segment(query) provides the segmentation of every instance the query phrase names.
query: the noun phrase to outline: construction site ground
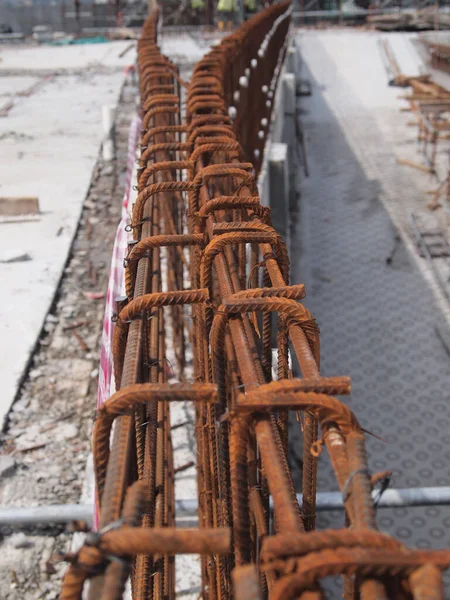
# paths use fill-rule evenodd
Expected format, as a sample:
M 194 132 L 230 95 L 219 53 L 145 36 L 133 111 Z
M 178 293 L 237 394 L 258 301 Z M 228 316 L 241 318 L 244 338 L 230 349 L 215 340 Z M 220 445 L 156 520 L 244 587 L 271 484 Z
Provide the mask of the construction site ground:
M 354 384 L 350 404 L 363 425 L 379 438 L 368 436 L 369 465 L 374 471 L 393 470 L 393 487 L 449 485 L 449 356 L 435 328 L 446 329 L 450 310 L 425 260 L 421 258 L 409 234 L 409 213 L 446 225 L 444 209 L 429 213 L 425 191 L 438 185 L 433 177 L 396 163 L 396 156 L 420 162 L 410 113 L 400 113 L 402 89 L 389 87 L 375 32 L 335 31 L 300 31 L 295 35 L 302 62 L 301 76 L 312 83 L 312 96 L 298 98 L 298 117 L 305 134 L 309 177 L 304 178 L 298 165 L 298 204 L 292 207 L 292 281 L 307 283 L 306 303 L 321 327 L 323 375 L 351 375 Z M 104 301 L 81 292 L 105 292 L 112 246 L 123 197 L 129 125 L 134 114 L 136 89 L 124 79 L 123 67 L 134 60 L 134 48 L 121 59 L 116 59 L 125 44 L 107 44 L 84 50 L 71 48 L 64 66 L 60 48 L 43 48 L 43 62 L 33 60 L 33 48 L 0 50 L 0 86 L 6 102 L 13 96 L 14 105 L 0 122 L 1 195 L 38 195 L 43 199 L 51 196 L 52 205 L 43 204 L 39 223 L 2 224 L 1 250 L 22 249 L 32 260 L 0 265 L 4 293 L 15 300 L 0 307 L 4 359 L 0 366 L 0 376 L 11 383 L 1 402 L 8 404 L 18 395 L 0 443 L 0 506 L 23 506 L 93 500 L 86 475 L 96 394 L 96 379 Z M 69 536 L 60 529 L 44 530 L 2 530 L 0 569 L 0 597 L 10 600 L 56 599 L 64 566 L 51 563 L 52 552 L 69 547 Z M 412 547 L 448 547 L 449 508 L 380 509 L 379 524 Z M 162 49 L 189 69 L 209 46 L 211 39 L 185 33 L 166 39 Z M 117 159 L 112 166 L 98 159 L 101 139 L 101 104 L 118 103 L 116 122 Z M 419 70 L 419 54 L 410 53 L 410 34 L 396 34 L 399 62 Z M 33 64 L 44 78 L 56 69 L 68 69 L 49 79 L 30 97 L 17 96 L 17 90 L 28 89 L 36 81 L 29 65 Z M 329 466 L 320 458 L 319 491 L 335 490 Z M 39 116 L 38 108 L 44 106 L 48 121 L 53 121 L 53 102 L 58 103 L 61 119 L 50 130 Z M 184 595 L 198 596 L 195 577 L 190 578 L 191 563 L 186 564 Z M 343 514 L 320 514 L 319 527 L 343 522 Z M 194 454 L 193 436 L 179 442 L 187 459 Z M 192 496 L 193 470 L 182 474 L 187 486 L 184 497 Z M 12 370 L 13 346 L 20 342 L 16 370 Z M 77 144 L 69 143 L 77 131 Z M 36 228 L 32 236 L 25 229 Z

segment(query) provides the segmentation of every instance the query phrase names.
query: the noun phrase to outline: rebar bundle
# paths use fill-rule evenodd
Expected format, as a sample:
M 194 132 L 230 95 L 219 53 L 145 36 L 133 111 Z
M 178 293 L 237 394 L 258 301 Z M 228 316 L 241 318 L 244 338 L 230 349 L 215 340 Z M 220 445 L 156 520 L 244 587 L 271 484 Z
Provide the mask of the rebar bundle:
M 260 203 L 256 181 L 264 150 L 258 131 L 269 123 L 276 84 L 285 52 L 290 19 L 290 3 L 285 1 L 263 10 L 212 50 L 196 65 L 187 91 L 185 116 L 180 109 L 183 83 L 175 66 L 160 53 L 157 43 L 158 12 L 152 14 L 145 24 L 138 51 L 142 120 L 137 198 L 131 215 L 133 236 L 126 259 L 126 297 L 118 303 L 113 347 L 116 391 L 98 412 L 93 446 L 100 517 L 99 531 L 88 534 L 82 550 L 67 557 L 70 562 L 60 598 L 79 600 L 86 580 L 90 580 L 89 599 L 120 599 L 129 576 L 134 600 L 175 597 L 174 554 L 193 553 L 201 555 L 203 599 L 291 599 L 318 600 L 324 597 L 320 579 L 331 574 L 343 576 L 346 599 L 443 599 L 442 570 L 450 565 L 450 551 L 414 551 L 377 529 L 371 490 L 381 474 L 370 475 L 367 464 L 364 433 L 351 409 L 335 396 L 350 393 L 350 378 L 320 376 L 319 330 L 311 313 L 299 302 L 305 295 L 304 285 L 289 282 L 289 256 L 283 240 L 271 224 L 269 209 Z M 186 530 L 175 528 L 174 470 L 169 405 L 180 400 L 193 402 L 197 451 L 198 529 Z M 345 504 L 348 529 L 315 531 L 317 459 L 323 448 L 328 451 Z M 288 412 L 298 412 L 303 430 L 302 506 L 298 502 L 288 463 Z M 175 348 L 177 383 L 168 383 L 167 344 Z M 302 377 L 294 378 L 290 367 L 291 351 L 299 365 Z M 193 369 L 186 369 L 186 347 L 193 348 Z

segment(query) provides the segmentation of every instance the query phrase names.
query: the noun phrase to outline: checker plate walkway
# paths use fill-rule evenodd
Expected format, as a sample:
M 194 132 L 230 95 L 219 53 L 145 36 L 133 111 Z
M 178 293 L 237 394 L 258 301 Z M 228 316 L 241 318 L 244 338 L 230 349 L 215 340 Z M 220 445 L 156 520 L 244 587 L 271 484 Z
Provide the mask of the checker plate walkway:
M 408 178 L 409 172 L 396 165 L 391 146 L 378 127 L 375 116 L 356 97 L 346 79 L 338 73 L 330 49 L 330 33 L 311 35 L 301 33 L 298 38 L 303 63 L 302 76 L 310 79 L 313 89 L 312 96 L 300 99 L 300 117 L 306 139 L 310 176 L 301 180 L 299 206 L 293 213 L 292 235 L 293 279 L 307 284 L 306 305 L 316 317 L 321 330 L 322 375 L 346 374 L 352 376 L 353 386 L 350 404 L 361 423 L 383 439 L 367 436 L 369 466 L 374 472 L 392 469 L 394 488 L 450 485 L 450 408 L 449 404 L 450 360 L 434 331 L 446 321 L 436 304 L 435 296 L 397 230 L 386 207 L 406 196 L 411 205 L 401 207 L 404 213 L 420 201 L 423 209 L 426 202 Z M 421 548 L 449 547 L 450 543 L 450 507 L 379 509 L 378 515 L 379 526 L 410 546 Z M 324 452 L 319 461 L 318 492 L 337 490 L 335 479 Z M 344 526 L 343 513 L 320 513 L 318 528 Z M 392 114 L 385 109 L 387 118 L 398 118 L 398 106 L 393 105 Z M 395 247 L 392 264 L 385 263 Z

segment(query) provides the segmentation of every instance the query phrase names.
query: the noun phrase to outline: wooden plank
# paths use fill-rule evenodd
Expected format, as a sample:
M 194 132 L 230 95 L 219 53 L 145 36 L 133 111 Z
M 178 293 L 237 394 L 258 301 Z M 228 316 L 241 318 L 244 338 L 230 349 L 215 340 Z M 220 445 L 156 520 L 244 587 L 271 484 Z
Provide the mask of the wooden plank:
M 5 216 L 16 216 L 30 214 L 35 214 L 40 212 L 39 205 L 39 201 L 38 197 L 33 197 L 22 196 L 18 197 L 0 197 L 0 215 Z
M 441 96 L 437 98 L 422 94 L 412 94 L 408 95 L 401 95 L 397 97 L 401 100 L 412 101 L 418 102 L 422 104 L 437 105 L 445 105 L 450 103 L 450 95 Z
M 429 173 L 434 173 L 433 169 L 430 168 L 425 165 L 411 161 L 407 159 L 397 158 L 397 163 L 401 165 L 408 166 L 409 166 L 418 170 Z

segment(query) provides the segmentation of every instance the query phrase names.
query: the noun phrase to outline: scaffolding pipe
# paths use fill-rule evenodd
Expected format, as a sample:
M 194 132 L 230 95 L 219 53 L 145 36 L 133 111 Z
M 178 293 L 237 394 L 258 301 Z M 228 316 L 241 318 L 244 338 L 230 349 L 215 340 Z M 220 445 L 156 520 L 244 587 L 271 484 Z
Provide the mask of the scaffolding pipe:
M 90 504 L 69 504 L 65 505 L 51 505 L 36 507 L 14 508 L 0 508 L 0 526 L 50 525 L 80 520 L 91 523 L 94 507 Z M 450 505 L 450 487 L 426 487 L 422 488 L 412 488 L 388 489 L 378 498 L 381 493 L 377 490 L 372 491 L 372 495 L 378 508 L 389 508 L 421 506 L 435 506 Z M 338 492 L 322 492 L 317 494 L 317 512 L 324 512 L 344 509 L 342 494 Z M 197 499 L 181 499 L 175 501 L 177 518 L 193 517 L 197 515 Z M 302 503 L 302 495 L 297 493 L 298 501 Z
M 16 526 L 39 525 L 64 524 L 73 521 L 85 521 L 90 524 L 92 523 L 93 511 L 94 507 L 90 504 L 63 504 L 59 505 L 49 505 L 33 507 L 16 507 L 0 508 L 0 526 Z

